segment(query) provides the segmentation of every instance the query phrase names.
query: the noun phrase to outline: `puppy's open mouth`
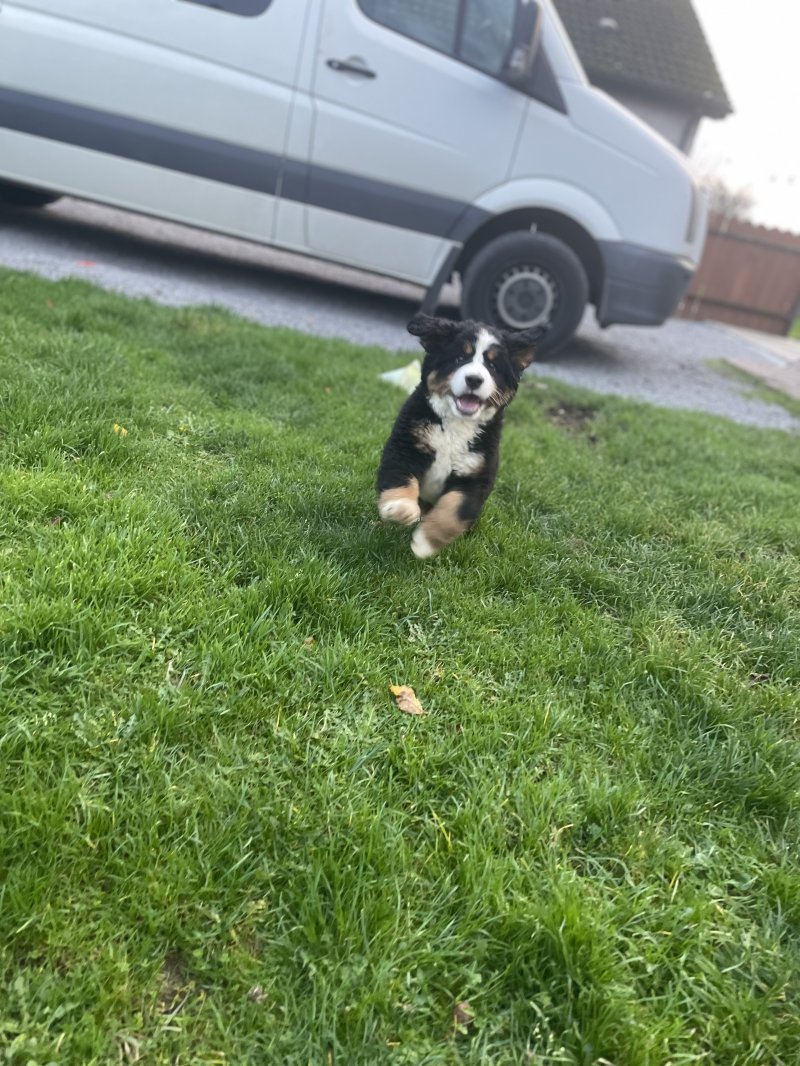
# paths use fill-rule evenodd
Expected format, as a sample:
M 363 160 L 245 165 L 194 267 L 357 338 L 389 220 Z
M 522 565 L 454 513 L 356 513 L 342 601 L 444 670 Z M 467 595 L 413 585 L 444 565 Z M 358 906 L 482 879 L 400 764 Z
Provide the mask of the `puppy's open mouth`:
M 472 394 L 466 394 L 459 396 L 453 395 L 454 402 L 458 412 L 468 417 L 478 413 L 482 406 L 482 401 L 479 396 Z

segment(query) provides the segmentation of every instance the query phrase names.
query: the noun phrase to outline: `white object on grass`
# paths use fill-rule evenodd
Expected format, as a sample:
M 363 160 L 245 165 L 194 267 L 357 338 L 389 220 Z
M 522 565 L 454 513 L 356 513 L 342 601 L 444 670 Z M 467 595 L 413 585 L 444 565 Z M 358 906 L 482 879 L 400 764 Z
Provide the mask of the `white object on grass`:
M 401 368 L 385 372 L 380 375 L 380 379 L 389 383 L 397 386 L 409 394 L 413 391 L 420 382 L 421 378 L 421 363 L 419 359 L 414 359 L 412 362 Z

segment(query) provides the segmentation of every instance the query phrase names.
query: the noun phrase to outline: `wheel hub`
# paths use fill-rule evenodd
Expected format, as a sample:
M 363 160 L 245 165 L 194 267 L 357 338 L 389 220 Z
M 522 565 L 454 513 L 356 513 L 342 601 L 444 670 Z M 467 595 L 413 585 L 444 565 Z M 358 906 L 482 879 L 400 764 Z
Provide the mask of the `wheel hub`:
M 558 289 L 554 278 L 540 267 L 524 265 L 515 267 L 505 273 L 498 284 L 495 294 L 495 307 L 499 320 L 511 328 L 521 330 L 548 323 L 558 301 Z

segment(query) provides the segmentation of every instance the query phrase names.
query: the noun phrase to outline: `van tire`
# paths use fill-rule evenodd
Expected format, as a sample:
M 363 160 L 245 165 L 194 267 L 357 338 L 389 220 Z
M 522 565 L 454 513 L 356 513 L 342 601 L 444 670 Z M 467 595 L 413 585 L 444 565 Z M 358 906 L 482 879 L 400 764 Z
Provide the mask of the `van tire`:
M 549 322 L 548 331 L 537 349 L 537 356 L 552 354 L 569 340 L 579 325 L 588 300 L 589 284 L 583 265 L 571 248 L 550 235 L 530 232 L 514 232 L 496 238 L 479 251 L 467 266 L 462 279 L 462 312 L 464 316 L 507 330 L 521 330 Z
M 59 194 L 0 181 L 0 205 L 28 208 L 40 208 L 61 199 Z

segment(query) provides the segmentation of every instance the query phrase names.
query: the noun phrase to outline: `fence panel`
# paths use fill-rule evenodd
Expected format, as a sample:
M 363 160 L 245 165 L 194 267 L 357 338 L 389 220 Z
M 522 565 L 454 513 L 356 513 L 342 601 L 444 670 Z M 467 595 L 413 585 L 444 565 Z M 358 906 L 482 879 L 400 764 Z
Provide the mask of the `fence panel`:
M 702 260 L 678 312 L 684 318 L 711 319 L 750 329 L 785 335 L 800 312 L 800 235 L 753 225 L 742 220 L 711 215 L 707 240 Z

